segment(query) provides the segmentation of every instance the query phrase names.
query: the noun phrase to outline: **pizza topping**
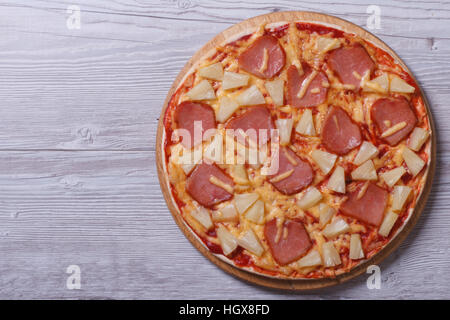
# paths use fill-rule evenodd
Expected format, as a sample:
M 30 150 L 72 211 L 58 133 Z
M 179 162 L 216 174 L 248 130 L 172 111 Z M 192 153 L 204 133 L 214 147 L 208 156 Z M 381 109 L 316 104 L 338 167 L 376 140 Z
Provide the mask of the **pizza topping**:
M 220 224 L 216 230 L 217 238 L 218 238 L 222 248 L 224 255 L 228 255 L 230 254 L 237 248 L 238 244 L 237 240 L 233 235 L 227 228 Z
M 422 158 L 421 158 L 415 153 L 409 149 L 410 148 L 405 147 L 402 152 L 402 157 L 404 160 L 410 172 L 413 176 L 415 176 L 421 171 L 425 164 L 425 163 Z
M 233 180 L 214 164 L 200 163 L 193 171 L 187 179 L 186 184 L 186 189 L 193 199 L 195 200 L 203 206 L 209 208 L 221 202 L 231 199 L 233 196 L 232 192 L 216 185 L 210 181 L 211 176 L 227 185 L 234 186 Z
M 317 38 L 315 42 L 315 46 L 316 50 L 322 54 L 323 54 L 331 50 L 339 48 L 341 44 L 338 38 L 337 38 L 317 37 Z
M 281 145 L 286 145 L 290 143 L 293 124 L 293 119 L 277 119 L 275 122 L 277 128 L 279 132 L 280 144 Z
M 389 89 L 389 78 L 387 74 L 383 72 L 383 74 L 369 81 L 364 81 L 362 85 L 363 89 L 363 91 L 368 92 L 373 92 L 386 93 Z
M 360 165 L 368 160 L 370 160 L 374 158 L 378 155 L 379 151 L 378 150 L 372 143 L 365 141 L 364 141 L 361 146 L 353 162 L 357 165 Z
M 381 177 L 389 187 L 393 187 L 403 175 L 406 171 L 404 167 L 402 166 L 396 168 L 385 172 L 380 175 Z
M 199 75 L 205 78 L 213 80 L 221 81 L 223 78 L 223 68 L 222 63 L 218 62 L 213 64 L 203 67 L 199 69 Z
M 256 105 L 265 104 L 265 99 L 264 97 L 256 85 L 252 85 L 251 87 L 245 90 L 238 96 L 237 95 L 236 101 L 242 106 Z
M 261 78 L 267 79 L 272 78 L 279 73 L 285 64 L 285 52 L 279 43 L 277 38 L 269 35 L 263 35 L 253 42 L 248 49 L 247 49 L 240 55 L 238 61 L 240 69 L 241 68 L 247 72 Z
M 265 211 L 264 202 L 260 200 L 257 200 L 247 211 L 245 215 L 246 219 L 258 224 L 263 224 L 264 222 L 264 215 Z
M 358 199 L 359 189 L 348 193 L 348 200 L 341 205 L 341 211 L 346 215 L 357 219 L 365 223 L 375 226 L 380 226 L 387 203 L 387 191 L 380 187 L 372 183 L 369 183 L 366 191 L 362 197 Z
M 373 120 L 376 124 L 380 132 L 384 133 L 380 137 L 385 141 L 392 146 L 396 145 L 408 135 L 413 129 L 417 122 L 416 114 L 411 109 L 409 103 L 405 98 L 401 97 L 402 98 L 385 98 L 379 99 L 372 105 L 371 114 Z M 387 119 L 390 123 L 391 127 L 388 127 L 385 122 Z
M 343 84 L 348 85 L 352 85 L 357 90 L 360 88 L 361 76 L 366 74 L 368 72 L 369 76 L 374 69 L 375 65 L 368 53 L 362 45 L 357 44 L 351 47 L 342 47 L 330 52 L 328 61 L 331 68 L 338 76 Z M 359 79 L 355 77 L 354 72 L 360 75 Z
M 188 97 L 192 100 L 197 100 L 195 101 L 204 100 L 208 100 L 215 99 L 216 97 L 215 92 L 208 80 L 203 80 L 200 82 L 191 89 L 187 94 Z
M 240 184 L 244 185 L 249 183 L 248 176 L 247 172 L 244 165 L 240 164 L 235 164 L 237 165 L 232 166 L 231 171 L 232 176 L 234 181 L 238 184 Z
M 313 150 L 311 153 L 311 157 L 314 161 L 319 167 L 324 174 L 328 174 L 331 170 L 336 162 L 337 156 L 334 154 L 329 153 L 321 150 Z
M 365 257 L 364 251 L 363 251 L 362 247 L 361 238 L 359 234 L 352 234 L 350 238 L 350 247 L 349 258 L 355 260 L 361 259 Z
M 327 115 L 323 126 L 321 135 L 323 143 L 328 150 L 339 155 L 344 155 L 361 144 L 362 140 L 360 129 L 358 125 L 352 121 L 350 117 L 342 108 L 333 106 L 330 109 Z
M 398 214 L 397 214 L 392 211 L 388 211 L 382 223 L 378 232 L 381 235 L 385 237 L 387 237 L 389 234 L 396 221 L 398 218 Z
M 214 222 L 237 222 L 239 221 L 239 217 L 235 206 L 233 203 L 228 203 L 228 204 L 222 207 L 217 210 L 212 212 L 212 218 Z
M 258 238 L 252 229 L 249 229 L 245 234 L 238 239 L 238 244 L 243 248 L 255 254 L 255 255 L 260 256 L 263 254 L 264 250 Z
M 295 129 L 295 131 L 299 133 L 300 134 L 310 136 L 315 136 L 316 132 L 312 115 L 312 111 L 309 109 L 305 109 L 300 120 L 299 121 Z
M 382 133 L 380 137 L 383 138 L 388 137 L 394 134 L 404 128 L 407 124 L 405 121 L 397 123 L 396 125 L 392 126 L 390 120 L 387 120 L 383 123 L 387 126 L 389 126 L 389 129 L 388 129 Z
M 247 85 L 250 78 L 248 75 L 238 73 L 227 71 L 226 70 L 223 77 L 222 88 L 222 89 L 227 90 L 242 87 Z
M 313 179 L 313 171 L 310 164 L 296 155 L 295 153 L 288 148 L 281 147 L 279 152 L 278 161 L 279 163 L 277 172 L 273 175 L 269 176 L 269 182 L 280 192 L 287 195 L 291 195 L 299 192 L 309 185 Z M 292 171 L 293 172 L 288 175 L 286 173 Z M 283 179 L 279 180 L 281 174 Z M 285 178 L 284 175 L 287 175 Z
M 212 228 L 213 224 L 208 210 L 202 207 L 198 208 L 195 208 L 190 212 L 191 216 L 201 224 L 207 230 Z
M 183 146 L 189 149 L 201 142 L 204 137 L 204 133 L 208 130 L 216 127 L 216 123 L 214 111 L 208 104 L 197 102 L 185 101 L 178 105 L 175 112 L 174 119 L 179 129 L 187 130 L 188 135 L 181 134 Z M 198 129 L 198 134 L 195 136 L 195 129 L 196 124 Z M 201 125 L 201 131 L 200 129 L 199 125 Z
M 391 78 L 390 85 L 390 91 L 394 92 L 405 93 L 413 93 L 415 90 L 415 88 L 407 83 L 407 82 L 396 76 L 394 76 Z
M 376 180 L 378 179 L 376 171 L 372 160 L 368 160 L 360 166 L 351 172 L 352 179 L 355 180 Z
M 336 212 L 336 210 L 328 205 L 324 203 L 321 203 L 319 206 L 319 225 L 322 227 L 324 227 L 332 218 Z
M 286 237 L 281 237 L 279 241 L 275 241 L 278 231 L 276 218 L 265 224 L 264 233 L 270 249 L 275 260 L 281 265 L 286 265 L 297 260 L 309 250 L 312 244 L 308 234 L 301 222 L 290 220 L 285 220 L 282 227 L 286 229 L 287 235 Z
M 306 191 L 297 202 L 297 204 L 301 209 L 306 210 L 314 206 L 319 202 L 322 200 L 322 195 L 320 191 L 316 188 L 315 187 L 311 187 L 306 190 Z
M 246 210 L 254 203 L 259 199 L 259 195 L 256 193 L 246 193 L 242 194 L 236 194 L 235 197 L 235 204 L 238 211 L 241 214 L 245 213 Z
M 324 262 L 324 266 L 327 267 L 333 267 L 341 264 L 342 262 L 340 258 L 339 254 L 334 245 L 332 241 L 328 242 L 327 242 L 322 245 L 322 250 Z
M 416 127 L 413 131 L 408 142 L 408 146 L 411 150 L 416 151 L 416 152 L 420 150 L 422 146 L 427 140 L 429 136 L 429 132 L 426 130 L 419 127 Z
M 316 250 L 311 250 L 311 251 L 297 262 L 297 266 L 300 268 L 310 267 L 319 266 L 323 264 L 322 259 L 320 253 Z
M 345 193 L 346 186 L 345 179 L 345 173 L 344 168 L 340 167 L 342 166 L 337 166 L 330 178 L 327 184 L 327 188 L 336 192 L 341 193 Z
M 284 80 L 280 79 L 276 79 L 274 80 L 265 82 L 265 87 L 269 94 L 272 99 L 275 106 L 280 106 L 284 104 Z
M 238 103 L 234 100 L 226 96 L 220 98 L 219 103 L 219 107 L 216 112 L 216 120 L 222 123 L 226 121 L 239 107 Z
M 395 186 L 392 195 L 392 210 L 398 212 L 402 210 L 412 192 L 412 188 L 408 186 Z
M 349 232 L 350 228 L 350 227 L 345 220 L 339 217 L 326 226 L 322 232 L 323 235 L 329 239 L 333 238 L 343 233 Z
M 288 104 L 297 107 L 311 107 L 316 106 L 324 102 L 327 96 L 328 88 L 323 86 L 323 83 L 328 83 L 328 80 L 325 74 L 312 69 L 309 65 L 305 64 L 303 66 L 304 73 L 300 75 L 297 68 L 293 65 L 290 66 L 287 72 L 287 100 Z M 311 92 L 312 89 L 317 89 L 317 92 Z
M 225 190 L 229 193 L 233 193 L 234 190 L 232 186 L 223 182 L 223 181 L 214 176 L 210 176 L 209 181 L 213 184 Z
M 285 172 L 281 174 L 270 179 L 271 184 L 272 183 L 275 183 L 285 179 L 291 175 L 294 171 L 294 169 L 292 169 L 290 170 Z
M 251 139 L 255 142 L 259 143 L 259 145 L 264 145 L 270 138 L 270 131 L 274 129 L 273 121 L 269 111 L 266 106 L 255 106 L 251 107 L 247 107 L 245 112 L 238 116 L 231 119 L 227 124 L 227 129 L 233 129 L 236 131 L 240 129 L 247 133 Z M 239 138 L 244 139 L 244 137 L 238 132 L 236 132 Z M 249 135 L 246 130 L 252 130 L 254 134 Z M 256 141 L 254 140 L 256 134 Z

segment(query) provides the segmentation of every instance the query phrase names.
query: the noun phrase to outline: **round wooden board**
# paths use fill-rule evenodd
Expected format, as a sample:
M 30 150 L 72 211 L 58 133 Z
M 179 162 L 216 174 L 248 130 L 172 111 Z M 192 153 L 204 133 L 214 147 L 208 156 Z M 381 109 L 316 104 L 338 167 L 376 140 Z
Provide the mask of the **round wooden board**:
M 197 64 L 212 53 L 217 46 L 223 45 L 243 35 L 253 32 L 261 25 L 282 22 L 312 22 L 336 28 L 349 33 L 353 33 L 374 44 L 387 52 L 417 81 L 405 64 L 391 48 L 378 38 L 355 24 L 339 18 L 319 13 L 298 11 L 277 12 L 254 17 L 232 26 L 219 34 L 199 50 L 186 64 L 175 80 L 167 96 L 159 120 L 156 143 L 156 156 L 158 176 L 163 194 L 173 218 L 190 242 L 207 258 L 223 270 L 239 278 L 255 284 L 271 288 L 291 290 L 305 290 L 321 288 L 336 285 L 351 279 L 365 272 L 368 266 L 379 263 L 395 250 L 410 232 L 418 220 L 425 206 L 428 195 L 430 191 L 436 164 L 436 131 L 428 103 L 425 96 L 421 91 L 429 116 L 431 129 L 431 152 L 426 182 L 423 190 L 418 200 L 414 211 L 403 228 L 382 250 L 347 273 L 340 275 L 335 278 L 309 279 L 300 279 L 296 280 L 280 279 L 264 276 L 243 270 L 228 263 L 212 254 L 185 223 L 171 194 L 165 170 L 165 156 L 163 146 L 165 139 L 165 133 L 163 121 L 170 99 L 187 75 L 195 68 Z

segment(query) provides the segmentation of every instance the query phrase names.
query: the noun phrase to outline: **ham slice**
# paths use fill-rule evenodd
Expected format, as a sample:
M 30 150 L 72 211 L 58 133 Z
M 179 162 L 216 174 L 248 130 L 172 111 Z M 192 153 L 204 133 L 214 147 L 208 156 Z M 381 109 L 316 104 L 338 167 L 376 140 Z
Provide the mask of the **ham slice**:
M 263 35 L 253 42 L 238 58 L 239 67 L 249 73 L 261 78 L 267 79 L 272 78 L 279 73 L 285 64 L 285 53 L 278 41 L 278 39 L 270 35 Z
M 378 227 L 381 225 L 388 198 L 388 192 L 384 189 L 372 183 L 368 184 L 366 191 L 363 183 L 362 187 L 348 194 L 348 200 L 342 204 L 340 209 L 344 214 L 357 219 L 365 223 Z
M 313 69 L 308 65 L 303 63 L 303 69 L 304 73 L 300 76 L 296 66 L 292 65 L 288 68 L 287 75 L 287 100 L 288 104 L 297 107 L 311 107 L 316 106 L 324 102 L 327 97 L 329 83 L 325 74 L 320 71 L 311 80 L 311 76 Z M 303 94 L 299 98 L 299 93 L 302 89 Z M 301 86 L 305 86 L 304 90 Z
M 207 104 L 198 102 L 184 101 L 176 107 L 174 118 L 178 128 L 187 130 L 188 136 L 181 135 L 182 140 L 181 142 L 185 147 L 189 149 L 201 142 L 204 134 L 209 129 L 216 128 L 216 122 L 214 110 Z M 201 124 L 202 128 L 197 138 L 194 134 L 194 122 L 197 122 Z
M 280 192 L 286 195 L 291 195 L 299 192 L 308 186 L 312 182 L 314 175 L 313 169 L 309 163 L 299 157 L 290 149 L 282 146 L 279 150 L 278 163 L 278 170 L 276 174 L 269 176 L 269 182 Z
M 372 105 L 371 114 L 373 120 L 378 127 L 380 136 L 391 128 L 395 128 L 396 124 L 400 130 L 392 130 L 393 133 L 380 138 L 392 146 L 398 144 L 401 140 L 405 139 L 414 128 L 417 122 L 417 118 L 407 99 L 403 97 L 398 98 L 385 98 L 379 99 Z
M 332 106 L 329 111 L 325 119 L 321 134 L 322 141 L 325 147 L 331 152 L 340 155 L 344 155 L 361 144 L 362 140 L 360 129 L 358 125 L 352 121 L 351 117 L 342 108 L 338 107 Z
M 332 51 L 328 57 L 328 62 L 330 67 L 338 76 L 342 83 L 354 86 L 357 91 L 360 87 L 361 78 L 368 70 L 370 74 L 375 69 L 375 64 L 363 46 L 359 44 L 357 44 L 350 47 L 342 47 Z
M 291 220 L 287 220 L 281 225 L 277 227 L 277 220 L 274 219 L 266 223 L 264 230 L 265 237 L 274 258 L 279 265 L 286 265 L 297 260 L 311 248 L 312 244 L 308 234 L 304 227 L 303 223 Z
M 264 105 L 257 106 L 247 107 L 245 112 L 241 114 L 230 119 L 226 125 L 227 129 L 231 129 L 235 130 L 235 134 L 239 138 L 239 141 L 244 141 L 242 135 L 240 135 L 238 129 L 242 130 L 246 132 L 248 137 L 260 145 L 263 145 L 269 141 L 271 135 L 271 131 L 275 128 L 269 109 Z M 250 131 L 254 131 L 255 130 L 252 135 Z M 247 130 L 250 130 L 248 133 Z
M 234 182 L 230 177 L 214 164 L 200 163 L 187 178 L 186 185 L 186 189 L 190 196 L 200 204 L 205 207 L 210 208 L 221 202 L 231 199 L 234 196 L 226 190 L 219 186 L 210 182 L 210 177 L 213 176 L 222 182 L 232 187 L 234 186 Z

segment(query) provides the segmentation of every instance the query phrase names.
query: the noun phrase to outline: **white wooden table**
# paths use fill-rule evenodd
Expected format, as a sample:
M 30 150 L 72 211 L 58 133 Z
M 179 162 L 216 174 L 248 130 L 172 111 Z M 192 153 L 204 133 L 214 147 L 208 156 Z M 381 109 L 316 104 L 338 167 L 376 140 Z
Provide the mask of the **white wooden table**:
M 450 77 L 450 2 L 438 1 L 299 1 L 250 1 L 245 5 L 240 1 L 171 0 L 0 0 L 0 298 L 157 298 L 161 299 L 250 298 L 298 299 L 337 298 L 450 298 L 450 190 L 450 156 Z M 306 293 L 291 293 L 269 290 L 247 284 L 224 273 L 205 259 L 181 234 L 167 209 L 159 188 L 155 165 L 155 139 L 157 122 L 164 98 L 174 78 L 190 56 L 214 35 L 235 23 L 255 15 L 282 10 L 306 10 L 330 13 L 366 27 L 368 5 L 378 5 L 381 10 L 380 29 L 372 30 L 399 53 L 416 75 L 429 98 L 438 129 L 438 166 L 431 197 L 421 220 L 399 250 L 380 265 L 382 277 L 381 289 L 369 290 L 366 285 L 367 274 L 338 287 Z M 68 265 L 78 265 L 81 270 L 81 290 L 67 290 Z M 76 7 L 66 10 L 71 4 L 81 8 L 79 30 L 76 21 Z

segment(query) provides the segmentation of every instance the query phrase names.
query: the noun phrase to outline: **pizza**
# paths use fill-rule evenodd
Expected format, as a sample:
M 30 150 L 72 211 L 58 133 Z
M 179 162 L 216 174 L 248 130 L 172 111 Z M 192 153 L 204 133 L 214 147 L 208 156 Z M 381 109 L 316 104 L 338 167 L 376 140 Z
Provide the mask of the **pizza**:
M 400 232 L 412 215 L 425 185 L 431 158 L 431 120 L 418 84 L 402 66 L 387 52 L 356 35 L 323 25 L 303 22 L 284 22 L 261 27 L 215 48 L 212 53 L 194 65 L 170 98 L 162 120 L 164 133 L 162 141 L 164 177 L 168 182 L 170 194 L 184 223 L 211 253 L 236 267 L 270 277 L 293 279 L 314 279 L 334 277 L 346 273 L 378 253 Z

